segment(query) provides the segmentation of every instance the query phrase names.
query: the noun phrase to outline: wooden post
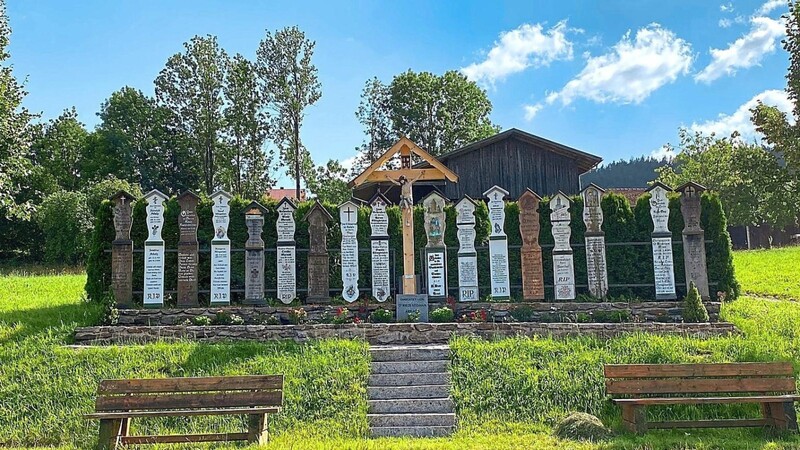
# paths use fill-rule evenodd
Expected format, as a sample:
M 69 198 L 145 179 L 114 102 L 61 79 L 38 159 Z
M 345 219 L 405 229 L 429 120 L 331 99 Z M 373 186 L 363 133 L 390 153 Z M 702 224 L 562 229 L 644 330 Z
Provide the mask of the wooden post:
M 647 431 L 646 412 L 645 407 L 641 405 L 622 404 L 622 410 L 623 426 L 630 432 L 636 434 L 642 434 Z
M 403 282 L 403 294 L 415 294 L 416 292 L 414 238 L 414 222 L 413 217 L 414 215 L 413 208 L 406 208 L 402 210 L 403 232 L 403 265 L 404 269 Z
M 121 434 L 122 424 L 122 419 L 101 419 L 99 426 L 99 434 L 97 446 L 97 450 L 112 450 L 116 449 L 119 442 L 119 438 Z
M 269 438 L 268 429 L 268 419 L 267 414 L 250 414 L 248 417 L 248 442 L 251 443 L 264 444 L 268 443 Z

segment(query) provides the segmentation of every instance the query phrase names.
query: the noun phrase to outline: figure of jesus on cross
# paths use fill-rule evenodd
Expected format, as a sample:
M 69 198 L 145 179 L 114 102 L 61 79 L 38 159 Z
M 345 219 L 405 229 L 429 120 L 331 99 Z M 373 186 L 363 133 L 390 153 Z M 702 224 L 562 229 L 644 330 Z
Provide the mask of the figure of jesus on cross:
M 457 175 L 451 171 L 439 161 L 404 136 L 399 141 L 374 162 L 349 184 L 353 188 L 368 182 L 379 183 L 388 181 L 395 185 L 400 186 L 400 200 L 399 204 L 402 214 L 403 250 L 403 265 L 404 269 L 402 294 L 416 294 L 413 219 L 413 183 L 419 180 L 448 180 L 455 183 L 458 179 Z M 402 167 L 397 170 L 384 170 L 380 168 L 392 157 L 399 154 Z M 412 153 L 420 158 L 422 162 L 430 167 L 412 167 L 411 162 Z

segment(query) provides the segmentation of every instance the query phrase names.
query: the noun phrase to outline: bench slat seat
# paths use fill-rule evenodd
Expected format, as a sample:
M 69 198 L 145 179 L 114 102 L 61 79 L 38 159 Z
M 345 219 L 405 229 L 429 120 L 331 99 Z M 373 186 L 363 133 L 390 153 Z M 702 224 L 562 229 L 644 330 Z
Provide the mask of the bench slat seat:
M 115 412 L 105 412 L 85 414 L 83 418 L 90 419 L 116 419 L 128 417 L 159 417 L 184 416 L 232 415 L 263 414 L 274 414 L 280 412 L 281 408 L 273 407 L 267 407 L 263 408 L 236 408 L 214 409 L 184 410 L 139 411 Z
M 100 419 L 98 449 L 116 449 L 119 445 L 136 444 L 229 441 L 245 440 L 251 443 L 262 444 L 268 442 L 268 414 L 280 413 L 283 403 L 283 375 L 256 375 L 252 376 L 227 376 L 115 380 L 104 380 L 99 383 L 94 413 L 85 415 L 85 419 Z M 129 435 L 130 419 L 137 418 L 181 416 L 206 416 L 211 415 L 247 415 L 247 431 L 242 433 L 220 433 L 144 436 L 133 436 Z
M 669 397 L 635 398 L 613 399 L 611 400 L 618 404 L 662 405 L 665 404 L 687 404 L 691 405 L 698 404 L 725 404 L 748 403 L 782 402 L 787 401 L 796 401 L 800 400 L 800 396 L 796 395 L 780 395 L 778 396 L 752 396 L 718 397 Z
M 632 432 L 642 433 L 651 428 L 755 427 L 764 426 L 797 431 L 797 423 L 794 402 L 799 401 L 792 364 L 784 362 L 774 363 L 677 364 L 649 364 L 605 365 L 606 392 L 613 397 L 612 401 L 621 406 L 623 425 Z M 646 406 L 666 405 L 734 404 L 740 403 L 761 404 L 762 419 L 735 419 L 647 422 Z M 719 394 L 733 394 L 725 397 Z

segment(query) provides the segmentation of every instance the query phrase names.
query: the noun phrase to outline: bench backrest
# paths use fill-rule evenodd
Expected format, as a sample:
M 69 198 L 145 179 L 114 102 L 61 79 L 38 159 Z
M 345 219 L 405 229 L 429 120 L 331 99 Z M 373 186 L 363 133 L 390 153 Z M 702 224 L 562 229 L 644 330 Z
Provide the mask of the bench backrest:
M 606 392 L 611 395 L 625 395 L 630 396 L 666 394 L 707 394 L 734 393 L 738 395 L 752 395 L 772 393 L 791 394 L 796 393 L 796 388 L 792 365 L 784 362 L 776 363 L 731 363 L 709 364 L 651 364 L 605 365 L 604 372 L 606 379 Z
M 97 412 L 116 411 L 134 411 L 196 409 L 281 406 L 283 401 L 283 375 L 258 375 L 254 376 L 234 376 L 146 379 L 104 380 L 99 383 L 95 408 Z

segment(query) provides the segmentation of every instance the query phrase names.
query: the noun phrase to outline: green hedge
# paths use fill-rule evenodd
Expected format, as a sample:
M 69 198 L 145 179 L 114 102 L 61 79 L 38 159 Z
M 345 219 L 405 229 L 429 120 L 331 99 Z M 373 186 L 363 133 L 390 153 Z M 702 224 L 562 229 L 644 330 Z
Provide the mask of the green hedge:
M 718 195 L 707 193 L 703 196 L 702 224 L 707 238 L 715 241 L 707 245 L 709 277 L 712 292 L 723 291 L 729 300 L 738 296 L 739 288 L 733 273 L 731 244 Z M 649 214 L 648 196 L 641 197 L 633 210 L 624 196 L 608 192 L 602 199 L 606 243 L 639 241 L 648 242 L 653 226 Z M 88 257 L 87 295 L 94 300 L 101 299 L 110 288 L 110 248 L 114 236 L 112 206 L 108 200 L 98 209 Z M 640 284 L 653 282 L 652 257 L 649 245 L 607 247 L 608 278 L 610 284 Z M 521 300 L 521 282 L 519 208 L 515 202 L 507 202 L 505 228 L 508 236 L 510 277 L 513 299 Z M 209 288 L 210 257 L 207 252 L 213 232 L 211 224 L 212 202 L 204 197 L 198 206 L 199 226 L 198 239 L 201 252 L 199 256 L 199 286 L 201 290 Z M 574 196 L 570 210 L 576 281 L 578 285 L 586 284 L 586 259 L 583 247 L 585 228 L 582 217 L 583 202 L 579 196 Z M 265 275 L 268 299 L 275 297 L 276 263 L 276 202 L 267 202 L 263 237 L 267 249 Z M 362 295 L 370 296 L 371 277 L 369 207 L 360 207 L 358 219 L 359 264 Z M 309 243 L 307 222 L 303 220 L 312 203 L 308 202 L 299 205 L 295 214 L 297 225 L 297 279 L 298 295 L 304 299 L 307 285 L 307 250 Z M 339 253 L 340 234 L 338 209 L 335 205 L 325 204 L 333 219 L 329 225 L 328 244 L 330 251 L 330 284 L 332 293 L 341 288 Z M 446 209 L 446 230 L 445 241 L 448 247 L 448 278 L 451 295 L 457 296 L 458 279 L 457 260 L 456 212 L 451 204 Z M 549 199 L 544 199 L 540 205 L 540 242 L 543 246 L 543 262 L 545 285 L 553 285 L 551 249 L 553 242 L 549 217 Z M 390 248 L 394 253 L 392 287 L 402 273 L 402 256 L 401 215 L 398 206 L 388 207 Z M 234 198 L 231 202 L 229 234 L 232 249 L 242 249 L 247 236 L 243 212 L 249 200 Z M 174 197 L 166 203 L 163 236 L 167 249 L 177 249 L 179 207 Z M 132 237 L 135 249 L 142 249 L 147 233 L 145 226 L 145 202 L 141 199 L 134 203 Z M 480 201 L 476 210 L 476 246 L 486 246 L 490 230 L 487 206 Z M 421 205 L 414 208 L 417 273 L 421 273 L 421 256 L 426 242 Z M 232 264 L 231 281 L 232 289 L 244 289 L 244 253 L 234 251 L 231 258 Z M 670 226 L 676 240 L 680 240 L 683 225 L 678 196 L 670 197 Z M 479 278 L 484 299 L 488 297 L 489 272 L 488 249 L 478 250 Z M 176 290 L 177 253 L 166 253 L 165 290 Z M 675 246 L 675 271 L 678 296 L 685 295 L 683 264 L 681 246 Z M 614 297 L 631 296 L 652 298 L 652 288 L 611 288 L 609 294 Z M 142 253 L 134 253 L 134 291 L 142 287 L 143 263 Z M 552 288 L 546 288 L 546 298 L 553 299 Z M 588 295 L 587 288 L 578 288 L 578 294 Z M 241 293 L 233 295 L 235 303 L 241 300 Z M 173 300 L 167 295 L 167 305 Z M 201 295 L 201 303 L 208 301 Z

